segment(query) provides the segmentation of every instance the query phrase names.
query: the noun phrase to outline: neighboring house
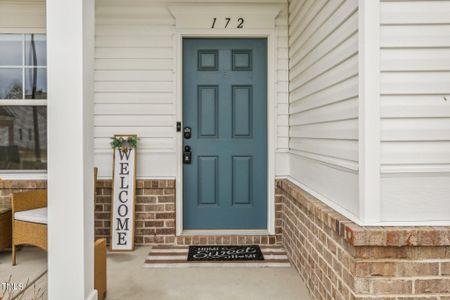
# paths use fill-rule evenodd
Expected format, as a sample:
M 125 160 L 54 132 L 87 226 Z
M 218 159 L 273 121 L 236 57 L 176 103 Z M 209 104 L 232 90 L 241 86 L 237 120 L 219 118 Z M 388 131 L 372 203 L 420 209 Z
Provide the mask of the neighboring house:
M 414 299 L 450 297 L 450 130 L 450 1 L 380 0 L 262 0 L 232 1 L 96 0 L 95 11 L 91 1 L 0 1 L 0 52 L 9 51 L 11 63 L 0 56 L 0 78 L 20 78 L 25 91 L 20 100 L 0 100 L 0 145 L 15 145 L 36 151 L 40 148 L 40 161 L 47 162 L 47 130 L 48 140 L 50 227 L 50 274 L 50 295 L 61 295 L 51 284 L 82 292 L 86 300 L 93 295 L 89 267 L 76 269 L 74 282 L 61 282 L 62 256 L 74 255 L 73 265 L 88 266 L 92 258 L 87 249 L 94 231 L 94 218 L 87 216 L 95 209 L 89 201 L 92 165 L 99 167 L 101 201 L 96 206 L 95 228 L 97 236 L 109 236 L 112 160 L 110 137 L 119 133 L 139 135 L 137 175 L 138 181 L 136 243 L 145 245 L 207 243 L 282 243 L 316 299 Z M 23 170 L 3 170 L 0 176 L 12 183 L 27 180 L 31 188 L 36 180 L 46 180 L 46 170 L 29 172 Z M 30 114 L 20 126 L 9 109 L 23 106 L 28 111 L 39 105 L 39 128 L 34 127 Z M 46 94 L 48 80 L 49 100 L 35 94 L 30 100 L 25 73 L 31 68 L 39 69 L 34 87 Z M 38 35 L 36 51 L 48 60 L 30 65 L 31 34 Z M 19 142 L 29 128 L 39 132 L 39 146 Z M 59 243 L 69 243 L 71 235 L 81 246 L 72 248 L 58 248 Z M 181 155 L 186 151 L 192 153 L 192 164 L 184 164 Z M 57 213 L 71 209 L 70 223 Z M 67 232 L 52 230 L 52 221 L 55 227 L 67 226 Z M 184 138 L 185 129 L 191 132 L 191 137 Z M 42 126 L 48 116 L 48 129 Z
M 2 145 L 0 146 L 6 146 L 9 144 L 14 144 L 14 122 L 15 118 L 14 115 L 9 112 L 6 107 L 1 107 L 0 110 L 0 123 L 1 133 L 0 133 Z
M 46 156 L 47 134 L 46 130 L 38 130 L 38 136 L 34 128 L 46 127 L 47 118 L 46 117 L 46 111 L 42 109 L 29 109 L 28 107 L 20 106 L 12 107 L 4 106 L 0 108 L 0 146 L 5 156 L 0 158 L 2 164 L 4 169 L 17 170 L 29 169 L 33 170 L 46 168 Z

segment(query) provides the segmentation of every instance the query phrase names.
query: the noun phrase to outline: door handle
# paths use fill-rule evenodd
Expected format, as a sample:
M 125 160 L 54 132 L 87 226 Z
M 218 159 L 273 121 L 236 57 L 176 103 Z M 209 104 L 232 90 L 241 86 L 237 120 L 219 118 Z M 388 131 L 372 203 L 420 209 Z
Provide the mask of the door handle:
M 192 160 L 192 154 L 191 147 L 189 145 L 185 145 L 187 146 L 184 146 L 183 159 L 183 163 L 186 164 L 191 164 Z

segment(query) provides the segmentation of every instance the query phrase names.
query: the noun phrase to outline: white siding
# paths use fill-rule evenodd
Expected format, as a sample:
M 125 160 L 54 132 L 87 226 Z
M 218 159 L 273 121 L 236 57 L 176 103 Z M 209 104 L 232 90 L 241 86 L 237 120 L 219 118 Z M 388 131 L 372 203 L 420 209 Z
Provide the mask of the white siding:
M 174 75 L 174 54 L 172 37 L 174 21 L 166 8 L 162 3 L 148 1 L 144 2 L 122 3 L 115 1 L 96 1 L 96 44 L 95 67 L 95 122 L 94 135 L 95 161 L 100 171 L 100 176 L 110 177 L 111 171 L 111 161 L 110 138 L 113 134 L 128 133 L 136 133 L 140 138 L 138 157 L 138 175 L 145 177 L 175 176 L 175 128 L 176 116 Z
M 450 220 L 450 78 L 450 1 L 381 1 L 381 95 L 382 183 L 382 220 L 386 222 L 401 221 L 418 222 Z
M 138 156 L 138 177 L 176 177 L 176 131 L 175 124 L 177 120 L 176 86 L 175 79 L 176 75 L 175 46 L 173 38 L 175 31 L 175 22 L 168 9 L 169 0 L 149 1 L 117 1 L 101 0 L 96 2 L 96 51 L 95 74 L 95 155 L 96 163 L 100 168 L 100 176 L 109 176 L 111 172 L 111 152 L 108 139 L 115 133 L 137 133 L 140 137 Z M 276 148 L 279 153 L 288 150 L 288 54 L 287 5 L 276 21 L 278 53 L 276 75 L 277 79 L 276 94 L 277 92 Z M 274 1 L 260 0 L 247 2 L 261 3 Z
M 37 0 L 31 0 L 23 1 L 25 0 L 6 1 L 0 0 L 0 33 L 46 33 L 46 10 L 45 1 Z
M 289 6 L 289 122 L 291 162 L 291 177 L 322 200 L 349 216 L 358 216 L 358 0 L 341 1 L 309 0 L 291 0 Z
M 176 143 L 175 123 L 178 117 L 175 90 L 176 67 L 173 35 L 175 31 L 175 22 L 168 9 L 169 0 L 141 0 L 121 1 L 97 0 L 96 6 L 95 97 L 95 119 L 94 138 L 95 164 L 99 167 L 100 177 L 110 177 L 112 162 L 112 152 L 109 145 L 111 135 L 119 133 L 136 133 L 141 137 L 138 154 L 138 176 L 147 178 L 168 177 L 176 177 Z M 287 0 L 252 0 L 245 2 L 260 3 L 271 3 L 276 2 L 286 4 L 276 21 L 277 44 L 276 79 L 276 104 L 274 108 L 276 112 L 276 146 L 277 172 L 286 175 L 286 164 L 283 155 L 288 149 L 288 47 Z M 28 0 L 6 1 L 0 0 L 0 32 L 46 32 L 45 1 L 37 0 Z M 209 0 L 209 2 L 221 3 L 225 1 Z M 181 0 L 176 2 L 197 2 Z

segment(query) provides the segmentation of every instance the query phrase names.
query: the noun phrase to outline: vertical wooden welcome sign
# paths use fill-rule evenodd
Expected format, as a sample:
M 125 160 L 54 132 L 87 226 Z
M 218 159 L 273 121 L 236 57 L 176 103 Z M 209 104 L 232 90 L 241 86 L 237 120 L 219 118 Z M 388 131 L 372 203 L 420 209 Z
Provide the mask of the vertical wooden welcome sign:
M 111 231 L 110 249 L 113 251 L 130 251 L 134 250 L 135 209 L 136 181 L 136 155 L 137 135 L 115 135 L 111 144 L 113 148 L 113 195 L 112 200 Z

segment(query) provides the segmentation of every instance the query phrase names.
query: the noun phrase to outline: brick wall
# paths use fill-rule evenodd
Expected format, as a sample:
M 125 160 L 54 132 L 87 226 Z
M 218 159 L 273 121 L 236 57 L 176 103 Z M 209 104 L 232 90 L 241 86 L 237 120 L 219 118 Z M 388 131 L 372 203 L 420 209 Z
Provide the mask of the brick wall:
M 208 244 L 274 244 L 281 243 L 281 206 L 280 199 L 276 199 L 276 235 L 257 235 L 197 236 L 176 236 L 175 227 L 176 216 L 175 211 L 175 180 L 138 180 L 136 188 L 136 208 L 135 241 L 137 245 L 148 245 L 171 244 L 185 245 Z M 96 238 L 105 238 L 109 241 L 112 194 L 112 184 L 111 180 L 97 180 L 95 211 L 95 230 Z M 10 207 L 11 194 L 16 192 L 47 188 L 47 184 L 46 180 L 0 180 L 0 207 Z
M 450 300 L 450 227 L 361 227 L 347 219 L 304 191 L 288 180 L 284 179 L 276 181 L 276 236 L 254 236 L 250 235 L 232 236 L 175 236 L 175 180 L 138 180 L 136 202 L 136 245 L 172 244 L 270 244 L 283 243 L 293 264 L 304 280 L 314 299 L 389 300 Z M 97 186 L 95 222 L 97 237 L 109 238 L 112 193 L 111 180 L 99 180 Z M 36 181 L 0 181 L 0 207 L 9 207 L 11 192 L 46 188 L 46 180 Z
M 175 241 L 175 180 L 138 180 L 136 187 L 136 205 L 135 242 L 137 245 L 164 244 L 173 244 Z M 111 212 L 112 192 L 112 184 L 111 180 L 99 180 L 97 183 L 97 192 L 95 212 L 95 216 L 96 238 L 109 238 Z
M 277 198 L 281 198 L 282 208 L 281 226 L 283 233 L 283 243 L 292 261 L 309 289 L 313 299 L 404 300 L 450 300 L 450 227 L 360 227 L 333 210 L 286 179 L 277 181 Z
M 136 190 L 136 212 L 135 235 L 135 241 L 137 245 L 151 245 L 166 244 L 191 245 L 206 244 L 275 244 L 281 242 L 281 222 L 277 222 L 276 235 L 272 236 L 249 235 L 219 236 L 176 236 L 175 225 L 176 220 L 175 205 L 175 180 L 138 180 Z M 109 239 L 111 211 L 112 191 L 111 180 L 98 180 L 97 185 L 96 210 L 95 215 L 96 237 Z M 280 216 L 281 210 L 281 203 L 276 204 L 277 215 Z
M 27 191 L 41 189 L 47 189 L 47 180 L 0 180 L 0 208 L 11 208 L 11 194 L 15 192 Z

